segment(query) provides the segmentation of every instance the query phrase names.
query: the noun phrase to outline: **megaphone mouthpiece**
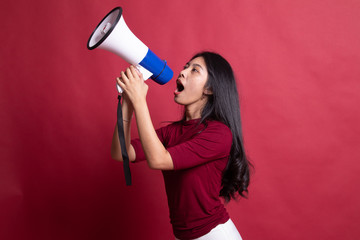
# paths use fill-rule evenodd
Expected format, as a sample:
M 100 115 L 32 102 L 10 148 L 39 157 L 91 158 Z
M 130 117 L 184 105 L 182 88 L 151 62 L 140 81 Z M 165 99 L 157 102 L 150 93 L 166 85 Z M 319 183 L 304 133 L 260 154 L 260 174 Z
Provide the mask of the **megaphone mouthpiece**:
M 111 23 L 110 22 L 106 23 L 106 24 L 102 30 L 101 33 L 104 35 L 109 31 L 111 27 Z

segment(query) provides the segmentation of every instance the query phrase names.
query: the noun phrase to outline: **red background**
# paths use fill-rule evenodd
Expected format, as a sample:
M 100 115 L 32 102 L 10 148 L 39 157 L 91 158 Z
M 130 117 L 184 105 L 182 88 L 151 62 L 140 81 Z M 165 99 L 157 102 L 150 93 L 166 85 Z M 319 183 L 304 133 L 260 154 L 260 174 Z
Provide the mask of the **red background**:
M 115 78 L 127 64 L 117 56 L 102 50 L 89 51 L 86 47 L 87 39 L 99 21 L 115 6 L 123 6 L 125 20 L 132 31 L 159 56 L 166 59 L 176 75 L 191 56 L 202 49 L 220 52 L 232 65 L 237 77 L 240 98 L 246 150 L 257 168 L 251 184 L 249 199 L 231 203 L 226 207 L 245 240 L 268 239 L 294 240 L 301 239 L 356 239 L 360 237 L 359 185 L 360 81 L 360 2 L 353 0 L 302 0 L 280 1 L 213 0 L 199 1 L 186 0 L 128 1 L 19 0 L 3 2 L 1 7 L 0 120 L 0 239 L 8 240 L 17 239 L 87 240 L 108 239 L 173 239 L 161 173 L 150 169 L 144 164 L 132 165 L 133 186 L 125 187 L 122 165 L 110 159 L 110 145 L 116 118 L 116 97 Z M 161 126 L 163 121 L 179 119 L 182 109 L 173 102 L 174 80 L 163 87 L 149 81 L 148 102 L 155 127 Z

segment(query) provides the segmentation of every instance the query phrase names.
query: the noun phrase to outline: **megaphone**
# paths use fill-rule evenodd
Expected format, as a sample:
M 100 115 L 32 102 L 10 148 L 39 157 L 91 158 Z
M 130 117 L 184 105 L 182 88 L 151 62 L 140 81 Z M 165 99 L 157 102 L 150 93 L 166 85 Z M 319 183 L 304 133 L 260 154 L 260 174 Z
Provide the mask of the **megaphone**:
M 116 7 L 107 14 L 101 21 L 95 29 L 88 40 L 87 47 L 90 50 L 98 48 L 112 52 L 119 56 L 129 63 L 136 66 L 143 75 L 144 80 L 150 78 L 159 84 L 164 84 L 173 78 L 173 72 L 167 64 L 166 60 L 162 60 L 156 55 L 141 41 L 133 34 L 126 24 L 123 17 L 123 11 L 121 7 Z M 118 93 L 122 93 L 122 89 L 117 84 Z

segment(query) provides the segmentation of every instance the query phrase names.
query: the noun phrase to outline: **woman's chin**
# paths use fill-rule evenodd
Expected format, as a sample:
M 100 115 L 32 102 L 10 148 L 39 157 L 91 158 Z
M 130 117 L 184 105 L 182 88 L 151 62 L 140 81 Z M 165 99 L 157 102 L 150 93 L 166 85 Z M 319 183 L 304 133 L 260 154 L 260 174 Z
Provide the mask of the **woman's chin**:
M 184 104 L 181 100 L 176 94 L 174 97 L 174 102 L 180 105 L 184 105 Z

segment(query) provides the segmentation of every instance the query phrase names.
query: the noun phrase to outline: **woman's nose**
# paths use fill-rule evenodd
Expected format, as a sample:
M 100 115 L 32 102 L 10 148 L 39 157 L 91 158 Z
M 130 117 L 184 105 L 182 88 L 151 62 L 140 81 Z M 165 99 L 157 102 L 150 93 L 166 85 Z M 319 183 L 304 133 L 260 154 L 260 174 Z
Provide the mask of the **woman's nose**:
M 182 78 L 180 77 L 185 78 L 185 72 L 184 71 L 186 70 L 182 70 L 179 74 L 178 78 Z

